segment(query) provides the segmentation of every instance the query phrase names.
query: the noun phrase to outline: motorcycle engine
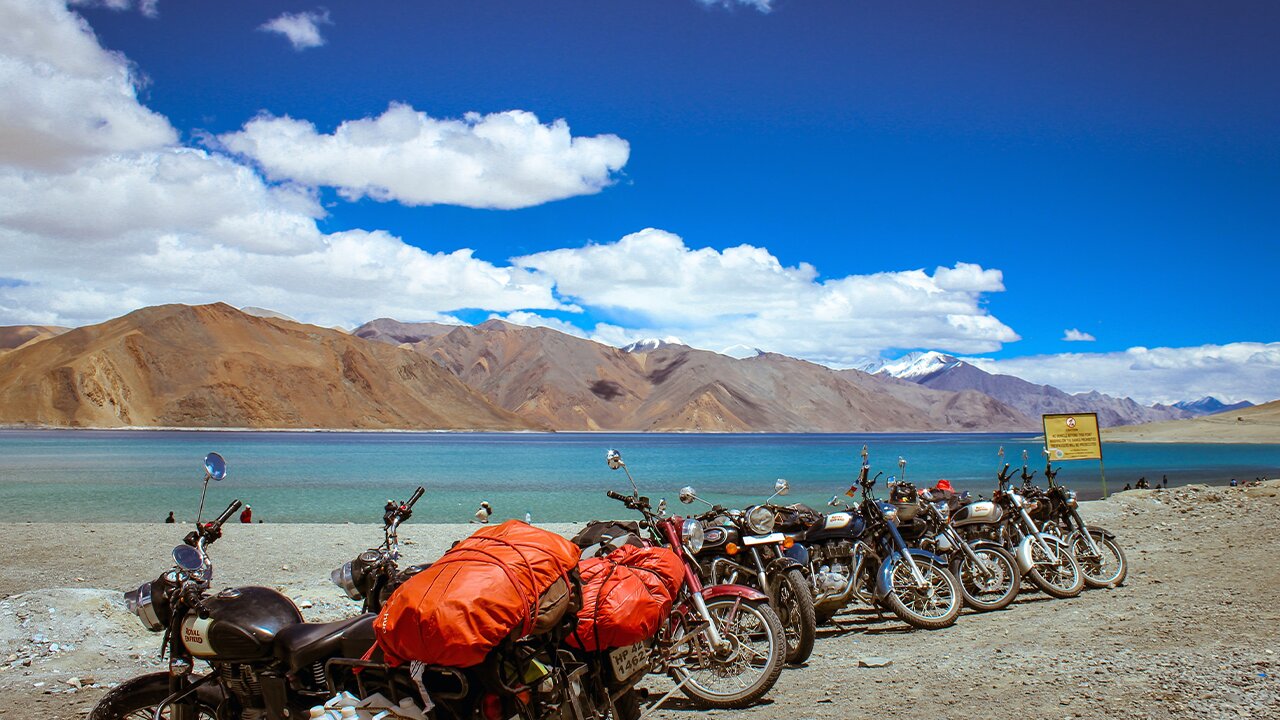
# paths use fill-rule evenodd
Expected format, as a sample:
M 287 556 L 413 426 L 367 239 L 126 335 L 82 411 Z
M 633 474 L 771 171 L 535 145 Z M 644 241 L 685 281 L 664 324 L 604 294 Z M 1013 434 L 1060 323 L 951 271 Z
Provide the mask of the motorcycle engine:
M 265 720 L 265 711 L 261 709 L 264 705 L 262 693 L 256 674 L 249 665 L 220 664 L 218 670 L 220 683 L 234 696 L 242 709 L 239 720 Z
M 848 585 L 850 568 L 841 564 L 823 565 L 815 576 L 815 581 L 820 592 L 833 594 L 841 591 Z

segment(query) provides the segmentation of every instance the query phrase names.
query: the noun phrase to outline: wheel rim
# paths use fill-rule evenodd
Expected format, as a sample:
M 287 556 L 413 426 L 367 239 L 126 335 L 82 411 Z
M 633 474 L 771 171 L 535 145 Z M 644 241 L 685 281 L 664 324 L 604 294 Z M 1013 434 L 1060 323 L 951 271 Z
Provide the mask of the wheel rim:
M 155 706 L 137 709 L 122 716 L 120 720 L 153 720 L 154 716 Z M 197 718 L 200 720 L 216 720 L 215 716 L 203 707 L 198 710 Z M 166 720 L 171 717 L 169 708 L 166 708 L 160 717 Z
M 1075 556 L 1081 570 L 1089 580 L 1097 583 L 1104 584 L 1114 581 L 1120 574 L 1123 568 L 1120 556 L 1113 543 L 1103 538 L 1094 538 L 1094 543 L 1098 548 L 1099 552 L 1095 553 L 1090 550 L 1083 536 L 1077 535 L 1074 539 L 1072 546 L 1072 552 Z
M 978 561 L 967 558 L 962 562 L 960 579 L 971 597 L 982 603 L 992 603 L 1004 597 L 1013 585 L 1014 574 L 1006 559 L 997 552 L 987 549 L 979 549 L 974 551 Z
M 774 640 L 771 628 L 763 615 L 754 607 L 746 603 L 723 602 L 708 604 L 708 609 L 723 637 L 732 644 L 731 650 L 718 656 L 713 650 L 705 633 L 699 633 L 689 641 L 683 664 L 678 671 L 682 678 L 705 694 L 719 696 L 735 696 L 752 687 L 767 676 L 771 651 Z
M 905 607 L 913 613 L 925 619 L 935 620 L 947 617 L 956 603 L 954 588 L 938 568 L 926 563 L 917 564 L 924 581 L 923 586 L 917 586 L 909 565 L 905 562 L 898 562 L 892 572 L 892 589 Z
M 1055 552 L 1058 559 L 1057 563 L 1050 562 L 1045 552 L 1038 543 L 1033 543 L 1033 564 L 1042 579 L 1053 587 L 1066 591 L 1072 590 L 1080 579 L 1080 568 L 1078 564 L 1071 562 L 1074 558 L 1063 545 L 1055 545 Z

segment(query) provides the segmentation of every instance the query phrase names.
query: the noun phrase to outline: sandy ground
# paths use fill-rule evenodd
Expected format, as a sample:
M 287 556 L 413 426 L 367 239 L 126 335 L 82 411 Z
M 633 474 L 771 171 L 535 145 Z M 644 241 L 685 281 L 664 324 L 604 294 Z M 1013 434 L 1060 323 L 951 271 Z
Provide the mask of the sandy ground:
M 1127 584 L 1116 590 L 1088 591 L 1072 600 L 1054 600 L 1028 589 L 1012 607 L 999 613 L 964 614 L 953 628 L 935 632 L 911 631 L 902 623 L 870 613 L 850 613 L 825 630 L 807 667 L 787 669 L 765 703 L 747 711 L 699 712 L 674 699 L 655 716 L 675 720 L 703 716 L 795 719 L 891 716 L 943 718 L 1280 718 L 1280 492 L 1280 482 L 1265 487 L 1245 489 L 1191 487 L 1159 491 L 1132 491 L 1084 505 L 1087 518 L 1117 532 L 1132 564 Z M 160 636 L 147 633 L 124 608 L 120 595 L 170 566 L 169 550 L 189 527 L 157 525 L 107 525 L 0 524 L 0 717 L 45 719 L 81 717 L 111 684 L 155 667 Z M 335 620 L 357 610 L 327 579 L 329 570 L 380 539 L 380 528 L 366 525 L 235 525 L 213 549 L 216 586 L 256 583 L 275 586 L 302 604 L 309 620 Z M 406 562 L 432 560 L 475 526 L 409 525 L 404 531 Z M 889 667 L 859 668 L 859 658 L 888 657 Z M 575 526 L 561 525 L 550 528 L 571 533 Z M 650 686 L 660 689 L 665 681 L 654 677 Z
M 1191 419 L 1108 428 L 1103 431 L 1103 441 L 1108 442 L 1199 443 L 1252 444 L 1280 444 L 1280 400 L 1244 409 Z

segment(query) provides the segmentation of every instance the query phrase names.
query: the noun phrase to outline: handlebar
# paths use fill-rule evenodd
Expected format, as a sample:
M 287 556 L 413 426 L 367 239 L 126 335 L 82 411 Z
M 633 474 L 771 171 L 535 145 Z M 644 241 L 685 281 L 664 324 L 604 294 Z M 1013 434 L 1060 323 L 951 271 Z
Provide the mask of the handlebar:
M 233 514 L 242 507 L 242 502 L 238 499 L 231 502 L 221 515 L 212 523 L 215 528 L 220 528 L 226 521 L 230 519 Z
M 419 486 L 407 502 L 405 507 L 411 509 L 418 500 L 422 497 L 425 492 L 425 488 L 423 486 Z
M 1010 471 L 1010 464 L 1005 462 L 1003 469 L 998 472 L 998 478 L 1001 483 L 1007 482 L 1012 475 Z

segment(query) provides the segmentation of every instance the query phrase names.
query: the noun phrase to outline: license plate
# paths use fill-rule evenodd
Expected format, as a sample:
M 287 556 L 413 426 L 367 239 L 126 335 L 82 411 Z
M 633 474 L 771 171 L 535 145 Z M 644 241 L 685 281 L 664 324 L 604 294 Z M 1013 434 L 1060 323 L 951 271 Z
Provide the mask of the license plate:
M 613 671 L 616 679 L 621 682 L 627 680 L 642 670 L 647 670 L 648 660 L 648 655 L 642 643 L 611 650 L 609 655 Z

